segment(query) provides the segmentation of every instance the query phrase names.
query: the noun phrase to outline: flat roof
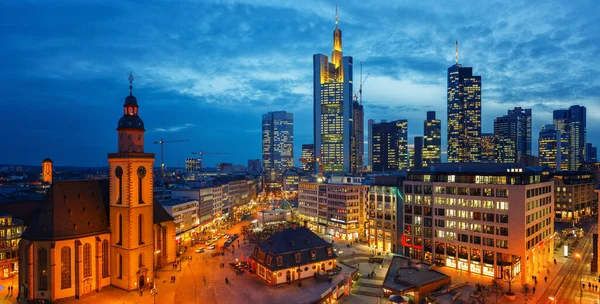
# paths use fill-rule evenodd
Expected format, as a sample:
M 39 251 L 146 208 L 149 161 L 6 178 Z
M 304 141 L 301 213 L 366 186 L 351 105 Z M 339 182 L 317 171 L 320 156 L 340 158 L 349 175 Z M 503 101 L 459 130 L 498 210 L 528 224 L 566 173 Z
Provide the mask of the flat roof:
M 423 264 L 413 265 L 408 265 L 408 259 L 402 257 L 397 256 L 393 257 L 389 268 L 384 280 L 383 287 L 400 292 L 405 291 L 417 287 L 417 288 L 449 278 L 449 276 L 439 272 L 429 269 L 429 265 Z
M 193 202 L 198 202 L 197 200 L 193 199 L 171 199 L 169 200 L 165 200 L 160 202 L 161 205 L 166 206 L 172 206 L 185 204 Z
M 449 173 L 468 173 L 491 174 L 500 174 L 513 173 L 515 172 L 510 172 L 510 169 L 522 169 L 522 172 L 517 173 L 540 173 L 544 171 L 544 167 L 532 167 L 515 164 L 478 163 L 438 163 L 422 169 L 410 169 L 409 174 L 418 173 L 416 174 Z

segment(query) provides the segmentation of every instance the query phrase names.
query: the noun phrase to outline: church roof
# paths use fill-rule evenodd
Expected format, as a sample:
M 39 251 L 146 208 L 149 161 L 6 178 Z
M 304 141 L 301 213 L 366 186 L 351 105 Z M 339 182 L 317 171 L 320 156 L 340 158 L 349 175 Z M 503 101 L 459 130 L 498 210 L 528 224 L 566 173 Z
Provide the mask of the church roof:
M 39 208 L 35 213 L 28 227 L 22 234 L 22 239 L 35 240 L 56 240 L 73 238 L 104 233 L 108 233 L 110 227 L 107 215 L 109 203 L 109 180 L 85 180 L 83 181 L 55 181 L 52 185 Z
M 23 233 L 21 238 L 31 240 L 55 240 L 76 238 L 110 232 L 109 213 L 110 202 L 109 200 L 110 188 L 109 180 L 85 180 L 81 181 L 55 181 L 42 201 L 33 212 L 28 226 Z M 161 223 L 174 220 L 156 199 L 153 205 L 153 224 Z
M 256 261 L 272 271 L 282 269 L 320 262 L 337 258 L 337 256 L 333 250 L 332 245 L 324 240 L 309 229 L 304 227 L 292 227 L 276 233 L 265 241 L 256 245 L 252 256 Z M 282 263 L 277 262 L 277 257 L 282 257 Z M 299 255 L 297 260 L 297 253 Z

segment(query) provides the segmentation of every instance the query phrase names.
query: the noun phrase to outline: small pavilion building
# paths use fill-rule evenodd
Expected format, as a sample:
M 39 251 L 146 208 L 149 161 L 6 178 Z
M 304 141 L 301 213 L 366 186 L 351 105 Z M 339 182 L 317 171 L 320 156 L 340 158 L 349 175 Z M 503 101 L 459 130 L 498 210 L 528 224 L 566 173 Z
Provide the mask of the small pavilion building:
M 337 256 L 333 250 L 333 246 L 307 228 L 305 223 L 304 227 L 298 227 L 293 223 L 291 228 L 284 229 L 281 224 L 279 231 L 262 243 L 256 245 L 252 255 L 249 259 L 253 270 L 259 277 L 271 285 L 275 285 L 283 283 L 290 283 L 305 278 L 310 278 L 319 272 L 324 272 L 334 269 L 337 265 Z

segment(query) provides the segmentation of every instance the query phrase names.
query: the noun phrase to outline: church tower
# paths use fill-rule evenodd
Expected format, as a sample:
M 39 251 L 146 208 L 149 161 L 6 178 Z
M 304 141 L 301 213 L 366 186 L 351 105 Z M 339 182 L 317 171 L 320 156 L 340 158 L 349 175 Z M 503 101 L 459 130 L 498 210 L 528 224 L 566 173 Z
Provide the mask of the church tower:
M 42 182 L 47 183 L 52 183 L 53 163 L 53 161 L 49 158 L 47 158 L 42 161 Z
M 123 115 L 119 120 L 117 129 L 118 139 L 118 153 L 109 153 L 108 158 L 110 170 L 110 215 L 111 237 L 111 284 L 126 290 L 136 290 L 150 286 L 153 282 L 154 273 L 153 264 L 153 175 L 154 153 L 144 153 L 144 123 L 138 115 L 138 106 L 137 99 L 132 94 L 133 77 L 130 73 L 129 79 L 130 85 L 130 94 L 125 99 Z

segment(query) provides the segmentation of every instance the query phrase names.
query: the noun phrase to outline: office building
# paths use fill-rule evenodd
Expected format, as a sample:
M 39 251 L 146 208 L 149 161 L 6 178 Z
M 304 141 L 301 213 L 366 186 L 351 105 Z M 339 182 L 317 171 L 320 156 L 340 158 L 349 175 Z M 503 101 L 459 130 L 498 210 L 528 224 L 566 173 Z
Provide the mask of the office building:
M 569 108 L 568 126 L 569 140 L 569 170 L 579 170 L 586 159 L 585 157 L 586 135 L 586 107 L 575 105 Z
M 366 206 L 367 220 L 367 225 L 366 229 L 368 244 L 369 248 L 373 249 L 377 252 L 398 253 L 398 231 L 397 226 L 398 212 L 402 202 L 402 195 L 398 186 L 380 185 L 370 185 L 368 199 Z
M 481 76 L 477 76 L 473 75 L 471 67 L 464 67 L 458 63 L 458 41 L 456 47 L 456 63 L 448 69 L 447 94 L 447 106 L 448 116 L 447 121 L 448 163 L 464 163 L 479 162 L 481 152 L 479 143 L 481 131 Z
M 577 171 L 563 171 L 554 174 L 555 204 L 555 221 L 566 221 L 577 220 L 585 216 L 589 216 L 593 213 L 597 213 L 597 207 L 594 208 L 597 201 L 597 196 L 595 192 L 596 184 L 592 173 Z
M 561 153 L 567 160 L 567 169 L 573 171 L 579 170 L 582 164 L 586 159 L 585 155 L 586 135 L 586 107 L 575 105 L 566 110 L 555 110 L 553 113 L 553 120 L 555 128 L 562 133 L 568 134 L 561 139 Z
M 21 235 L 25 229 L 24 222 L 9 215 L 0 215 L 0 237 L 2 241 L 1 243 L 0 260 L 0 277 L 5 278 L 12 277 L 18 273 L 18 248 Z
M 592 143 L 586 143 L 586 153 L 585 151 L 586 161 L 588 163 L 592 163 L 597 162 L 597 148 L 592 145 Z
M 429 263 L 436 263 L 468 272 L 498 278 L 520 276 L 521 282 L 526 282 L 528 278 L 542 270 L 542 266 L 552 262 L 554 247 L 554 184 L 547 172 L 537 168 L 524 167 L 514 164 L 438 164 L 424 169 L 410 171 L 403 185 L 404 201 L 404 225 L 401 240 L 405 255 Z
M 248 172 L 261 172 L 262 170 L 261 162 L 260 159 L 251 159 L 249 160 L 248 161 L 248 166 L 247 168 Z
M 413 154 L 411 154 L 411 158 L 413 161 L 411 164 L 411 168 L 419 169 L 423 168 L 424 164 L 423 159 L 423 137 L 419 136 L 415 136 L 414 139 L 414 143 Z
M 368 152 L 373 155 L 373 163 L 372 172 L 394 171 L 407 169 L 409 164 L 408 141 L 408 126 L 407 120 L 395 120 L 397 121 L 387 122 L 383 121 L 379 123 L 372 124 L 373 143 L 372 150 Z
M 427 118 L 424 122 L 423 151 L 423 158 L 424 166 L 428 166 L 437 163 L 441 163 L 441 122 L 438 118 L 437 120 L 435 111 L 427 111 Z
M 294 135 L 293 130 L 293 114 L 285 111 L 277 111 L 264 114 L 262 120 L 262 154 L 265 182 L 269 187 L 274 187 L 281 186 L 281 176 L 283 172 L 294 165 L 293 152 Z
M 493 133 L 482 133 L 480 139 L 481 152 L 481 156 L 480 158 L 482 163 L 496 163 L 495 156 L 496 151 L 495 146 L 495 138 Z
M 525 157 L 531 155 L 531 109 L 523 109 L 520 107 L 516 107 L 508 111 L 507 115 L 495 119 L 494 124 L 494 136 L 496 149 L 495 152 L 495 162 L 500 163 L 519 163 Z
M 191 172 L 198 172 L 202 171 L 202 167 L 201 160 L 200 158 L 186 158 L 185 166 L 186 170 L 186 172 L 190 173 Z
M 556 129 L 556 125 L 552 124 L 542 126 L 538 139 L 538 153 L 540 166 L 547 166 L 547 167 L 558 171 L 563 170 L 568 170 L 568 164 L 567 155 L 561 154 L 567 150 L 562 145 L 567 143 L 567 133 L 562 133 L 560 130 Z
M 319 233 L 330 235 L 348 241 L 356 241 L 364 238 L 365 234 L 364 226 L 366 219 L 365 208 L 368 186 L 362 184 L 362 179 L 357 177 L 348 177 L 334 176 L 322 183 L 316 182 L 300 182 L 298 196 L 298 211 L 301 219 L 308 221 L 309 227 L 315 230 Z
M 364 169 L 364 112 L 363 105 L 359 103 L 356 99 L 353 102 L 353 113 L 352 124 L 353 130 L 352 134 L 351 157 L 351 174 L 360 174 Z
M 315 158 L 320 159 L 323 173 L 350 172 L 351 168 L 351 146 L 353 130 L 353 85 L 352 81 L 353 71 L 353 57 L 342 55 L 342 31 L 338 28 L 337 13 L 336 15 L 336 27 L 333 34 L 333 50 L 330 58 L 323 54 L 314 54 L 313 59 L 313 74 L 314 122 L 314 132 Z
M 314 173 L 316 172 L 317 164 L 314 157 L 314 144 L 303 144 L 302 147 L 302 170 L 305 172 L 310 173 Z
M 372 154 L 373 148 L 373 136 L 372 125 L 376 122 L 372 119 L 368 119 L 368 149 L 367 153 L 368 155 L 367 170 L 368 172 L 372 171 L 373 163 L 373 158 Z
M 200 223 L 197 214 L 199 202 L 197 200 L 187 199 L 173 199 L 160 202 L 163 207 L 174 219 L 176 227 L 176 243 L 179 249 L 183 246 L 191 245 L 192 240 L 199 231 L 195 231 L 196 227 L 198 227 Z

